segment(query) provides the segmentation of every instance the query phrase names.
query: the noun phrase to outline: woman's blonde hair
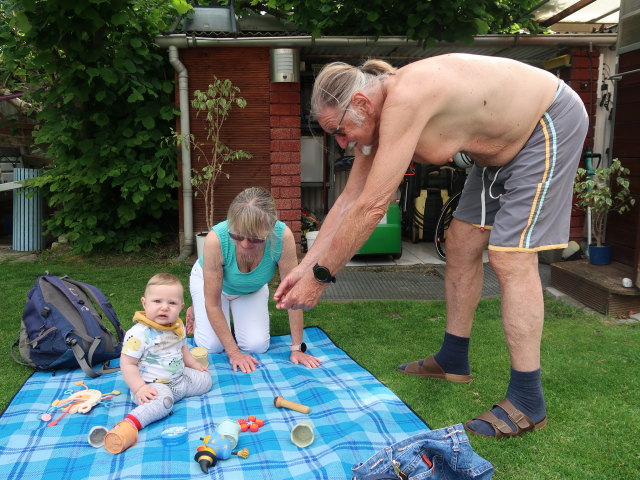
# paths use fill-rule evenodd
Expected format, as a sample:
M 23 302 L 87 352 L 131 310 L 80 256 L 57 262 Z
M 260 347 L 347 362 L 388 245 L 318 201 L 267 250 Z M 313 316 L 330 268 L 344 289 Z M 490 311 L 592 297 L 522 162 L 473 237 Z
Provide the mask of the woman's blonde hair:
M 324 66 L 315 80 L 311 100 L 311 116 L 317 119 L 321 111 L 328 107 L 344 110 L 348 110 L 353 94 L 361 91 L 366 92 L 377 87 L 384 78 L 395 73 L 395 67 L 382 60 L 369 60 L 360 66 L 353 66 L 343 62 L 334 62 Z
M 251 237 L 262 238 L 266 238 L 272 234 L 277 220 L 277 211 L 275 201 L 271 195 L 266 189 L 259 187 L 249 187 L 238 194 L 232 202 L 228 210 L 227 217 L 229 231 Z

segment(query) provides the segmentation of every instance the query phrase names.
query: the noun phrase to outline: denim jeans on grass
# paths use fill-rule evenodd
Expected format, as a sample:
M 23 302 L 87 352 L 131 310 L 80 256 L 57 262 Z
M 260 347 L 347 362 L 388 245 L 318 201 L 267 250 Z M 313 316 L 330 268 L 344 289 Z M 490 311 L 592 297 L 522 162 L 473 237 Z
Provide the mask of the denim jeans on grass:
M 494 470 L 492 465 L 473 451 L 462 424 L 456 425 L 418 434 L 396 443 L 379 451 L 363 463 L 353 466 L 353 480 L 462 480 L 473 479 L 484 480 L 492 477 Z

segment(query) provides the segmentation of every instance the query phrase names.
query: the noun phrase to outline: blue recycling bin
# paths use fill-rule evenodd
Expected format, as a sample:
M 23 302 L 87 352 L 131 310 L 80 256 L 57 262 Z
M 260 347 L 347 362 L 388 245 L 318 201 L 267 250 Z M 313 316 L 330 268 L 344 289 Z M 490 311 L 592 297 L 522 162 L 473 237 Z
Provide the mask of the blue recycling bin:
M 42 229 L 43 213 L 43 203 L 41 194 L 38 189 L 32 188 L 20 188 L 13 191 L 13 218 L 12 249 L 16 251 L 32 251 L 44 249 L 44 238 Z M 14 174 L 14 181 L 19 181 L 37 177 L 42 173 L 39 169 L 19 168 L 15 168 L 13 172 Z

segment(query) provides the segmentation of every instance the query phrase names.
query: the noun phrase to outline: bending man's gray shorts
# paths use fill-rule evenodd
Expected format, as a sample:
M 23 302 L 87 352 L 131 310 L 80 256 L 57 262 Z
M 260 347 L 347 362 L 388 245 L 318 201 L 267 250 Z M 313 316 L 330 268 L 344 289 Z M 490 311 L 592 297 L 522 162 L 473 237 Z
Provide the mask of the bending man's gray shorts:
M 489 250 L 531 252 L 567 247 L 568 243 L 574 179 L 583 147 L 589 121 L 583 102 L 571 88 L 560 82 L 554 100 L 539 122 L 526 144 L 512 161 L 501 167 L 481 167 L 474 165 L 467 179 L 454 217 L 462 221 L 490 229 Z

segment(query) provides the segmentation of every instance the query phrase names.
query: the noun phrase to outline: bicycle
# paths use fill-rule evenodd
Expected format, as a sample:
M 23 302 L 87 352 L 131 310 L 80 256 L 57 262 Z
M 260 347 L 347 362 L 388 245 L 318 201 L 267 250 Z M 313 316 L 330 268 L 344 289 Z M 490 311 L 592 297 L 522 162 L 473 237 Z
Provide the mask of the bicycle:
M 454 162 L 460 171 L 465 173 L 461 178 L 462 182 L 457 182 L 457 191 L 450 196 L 443 206 L 435 226 L 434 243 L 437 255 L 443 260 L 446 260 L 445 242 L 446 240 L 446 232 L 453 218 L 453 214 L 457 207 L 462 191 L 462 187 L 466 178 L 466 168 L 470 168 L 474 161 L 467 155 L 459 152 L 454 158 Z
M 453 214 L 457 206 L 462 192 L 460 191 L 450 197 L 443 206 L 436 224 L 435 230 L 434 241 L 436 252 L 442 260 L 446 260 L 445 241 L 446 243 L 446 232 L 453 217 Z

